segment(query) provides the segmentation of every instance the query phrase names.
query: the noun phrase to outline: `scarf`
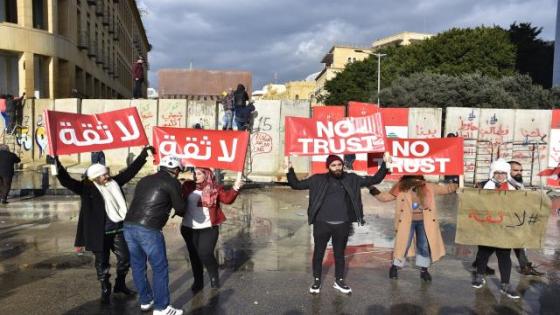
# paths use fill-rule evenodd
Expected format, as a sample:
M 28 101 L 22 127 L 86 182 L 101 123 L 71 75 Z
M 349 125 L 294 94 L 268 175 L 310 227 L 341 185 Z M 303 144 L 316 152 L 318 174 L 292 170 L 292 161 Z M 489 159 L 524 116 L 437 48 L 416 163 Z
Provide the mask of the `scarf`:
M 120 188 L 116 181 L 110 180 L 107 184 L 103 185 L 93 182 L 101 194 L 104 200 L 105 204 L 105 210 L 108 217 L 112 222 L 117 223 L 123 221 L 126 215 L 127 211 L 127 206 L 124 197 Z
M 206 176 L 204 182 L 196 184 L 196 189 L 202 191 L 202 206 L 210 209 L 215 207 L 217 203 L 218 195 L 218 190 L 214 175 L 214 174 L 210 169 L 206 168 L 196 168 L 200 171 Z

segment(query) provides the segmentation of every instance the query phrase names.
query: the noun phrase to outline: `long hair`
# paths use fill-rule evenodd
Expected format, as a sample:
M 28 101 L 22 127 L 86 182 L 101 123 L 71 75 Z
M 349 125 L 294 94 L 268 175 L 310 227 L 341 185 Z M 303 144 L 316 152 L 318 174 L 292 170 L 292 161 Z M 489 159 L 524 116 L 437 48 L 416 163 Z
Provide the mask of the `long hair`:
M 426 182 L 424 176 L 420 175 L 403 175 L 399 180 L 398 184 L 398 188 L 400 192 L 406 192 L 412 189 L 416 192 L 421 204 L 425 207 L 426 193 L 427 193 L 426 186 Z

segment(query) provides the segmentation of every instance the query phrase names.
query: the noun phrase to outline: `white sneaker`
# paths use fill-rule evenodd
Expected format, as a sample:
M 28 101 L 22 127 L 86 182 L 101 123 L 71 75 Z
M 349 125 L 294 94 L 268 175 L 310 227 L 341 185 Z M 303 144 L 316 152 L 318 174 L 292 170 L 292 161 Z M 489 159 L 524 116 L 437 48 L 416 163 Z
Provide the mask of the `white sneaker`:
M 151 301 L 147 304 L 142 304 L 140 305 L 141 311 L 147 311 L 151 310 L 154 304 L 154 301 L 153 300 Z
M 155 310 L 153 311 L 153 315 L 181 315 L 183 314 L 183 310 L 174 308 L 170 305 L 168 305 L 166 309 L 162 310 Z

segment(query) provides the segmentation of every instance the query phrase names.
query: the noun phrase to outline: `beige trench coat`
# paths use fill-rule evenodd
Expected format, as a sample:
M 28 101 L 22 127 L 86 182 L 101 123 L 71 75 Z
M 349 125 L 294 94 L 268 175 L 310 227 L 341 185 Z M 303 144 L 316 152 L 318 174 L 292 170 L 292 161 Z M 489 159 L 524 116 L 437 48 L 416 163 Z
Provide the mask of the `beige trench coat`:
M 430 250 L 432 262 L 435 262 L 445 255 L 445 249 L 439 226 L 438 214 L 435 202 L 435 195 L 441 195 L 451 193 L 457 190 L 458 185 L 454 184 L 444 184 L 440 185 L 431 183 L 427 183 L 429 196 L 426 201 L 426 205 L 427 209 L 423 212 L 423 219 Z M 394 227 L 396 235 L 393 255 L 393 259 L 397 259 L 401 260 L 405 258 L 408 240 L 410 235 L 410 231 L 412 219 L 412 191 L 400 192 L 396 197 L 388 192 L 383 192 L 375 197 L 379 200 L 385 202 L 396 200 Z M 415 256 L 415 246 L 411 245 L 408 251 L 408 256 Z

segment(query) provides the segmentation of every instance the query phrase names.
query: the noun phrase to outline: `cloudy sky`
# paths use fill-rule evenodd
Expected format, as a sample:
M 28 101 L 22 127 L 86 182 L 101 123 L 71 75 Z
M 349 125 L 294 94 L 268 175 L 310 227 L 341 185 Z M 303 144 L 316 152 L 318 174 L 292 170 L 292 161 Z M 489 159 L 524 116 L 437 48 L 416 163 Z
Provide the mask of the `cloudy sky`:
M 294 80 L 301 80 L 310 74 L 322 70 L 321 59 L 334 43 L 368 46 L 376 39 L 404 31 L 438 33 L 453 27 L 463 27 L 483 25 L 500 25 L 507 28 L 512 22 L 531 22 L 533 26 L 543 27 L 542 39 L 553 40 L 557 1 L 549 0 L 413 0 L 390 1 L 368 0 L 137 0 L 138 4 L 146 13 L 143 19 L 153 49 L 148 57 L 151 65 L 149 81 L 157 89 L 157 70 L 164 68 L 188 68 L 190 63 L 197 69 L 228 70 L 244 70 L 252 72 L 254 89 L 259 89 L 265 84 L 275 81 L 279 83 Z

